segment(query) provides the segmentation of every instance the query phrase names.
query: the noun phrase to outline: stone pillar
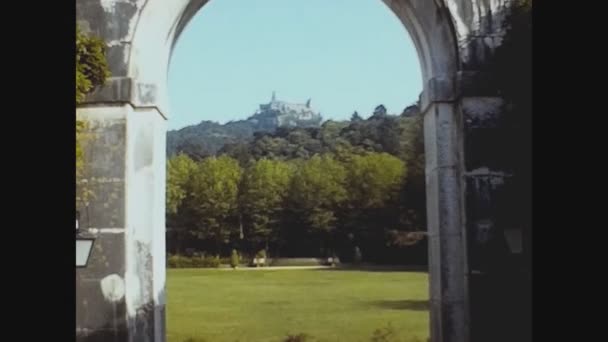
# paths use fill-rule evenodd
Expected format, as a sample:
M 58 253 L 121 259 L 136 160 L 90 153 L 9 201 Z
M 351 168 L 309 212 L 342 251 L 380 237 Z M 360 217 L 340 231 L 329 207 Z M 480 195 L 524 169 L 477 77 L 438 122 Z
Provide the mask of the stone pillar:
M 97 238 L 88 267 L 77 270 L 77 330 L 77 341 L 141 341 L 160 342 L 165 340 L 165 214 L 165 118 L 154 108 L 135 108 L 127 102 L 80 107 L 77 112 L 78 119 L 85 121 L 88 126 L 83 143 L 86 161 L 84 178 L 79 180 L 77 190 L 80 195 L 87 190 L 91 191 L 88 201 L 78 201 L 77 208 L 81 213 L 81 229 Z
M 462 134 L 461 116 L 458 105 L 449 90 L 443 97 L 439 88 L 428 87 L 429 93 L 423 95 L 425 153 L 426 163 L 426 187 L 429 247 L 430 303 L 431 341 L 436 342 L 469 342 L 468 295 L 466 239 L 464 208 L 464 191 L 462 187 L 463 173 Z

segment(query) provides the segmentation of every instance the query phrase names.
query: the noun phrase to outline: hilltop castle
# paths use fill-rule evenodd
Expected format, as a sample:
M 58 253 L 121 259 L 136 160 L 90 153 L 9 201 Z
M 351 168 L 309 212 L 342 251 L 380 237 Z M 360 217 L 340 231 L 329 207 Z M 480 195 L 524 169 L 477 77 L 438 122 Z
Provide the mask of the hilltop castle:
M 275 91 L 273 91 L 271 101 L 267 104 L 260 104 L 259 108 L 248 120 L 259 126 L 271 128 L 272 127 L 302 127 L 319 126 L 322 121 L 322 115 L 311 108 L 311 102 L 310 98 L 305 104 L 295 103 L 289 103 L 277 100 Z

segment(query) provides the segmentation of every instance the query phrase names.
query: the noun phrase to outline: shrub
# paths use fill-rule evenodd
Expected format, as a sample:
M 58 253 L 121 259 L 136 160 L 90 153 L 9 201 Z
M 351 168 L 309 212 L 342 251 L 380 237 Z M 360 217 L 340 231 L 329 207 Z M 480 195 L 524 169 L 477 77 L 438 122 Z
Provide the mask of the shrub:
M 249 265 L 253 263 L 253 258 L 251 258 L 245 255 L 240 255 L 239 253 L 239 264 L 242 265 Z
M 167 265 L 170 268 L 216 268 L 220 266 L 220 261 L 218 257 L 210 256 L 204 257 L 200 257 L 196 256 L 191 258 L 189 257 L 178 255 L 173 255 L 168 258 Z
M 255 266 L 257 267 L 261 266 L 265 266 L 267 265 L 269 261 L 268 262 L 266 251 L 263 249 L 259 251 L 254 255 L 254 259 L 252 257 L 248 264 L 251 266 Z M 262 258 L 264 261 L 263 265 L 262 262 Z
M 176 268 L 177 266 L 177 256 L 175 255 L 168 255 L 167 262 L 167 267 L 170 268 Z
M 185 268 L 192 267 L 192 260 L 189 258 L 179 255 L 173 255 L 168 258 L 167 266 L 171 268 Z
M 237 251 L 235 250 L 237 249 L 233 249 L 232 252 L 230 260 L 230 264 L 232 268 L 236 268 L 238 266 L 239 262 L 239 256 Z
M 202 257 L 201 266 L 201 267 L 206 268 L 218 268 L 220 265 L 220 260 L 218 256 L 207 256 L 203 258 Z
M 190 258 L 192 267 L 197 268 L 205 267 L 204 258 L 205 257 L 198 256 L 194 256 Z

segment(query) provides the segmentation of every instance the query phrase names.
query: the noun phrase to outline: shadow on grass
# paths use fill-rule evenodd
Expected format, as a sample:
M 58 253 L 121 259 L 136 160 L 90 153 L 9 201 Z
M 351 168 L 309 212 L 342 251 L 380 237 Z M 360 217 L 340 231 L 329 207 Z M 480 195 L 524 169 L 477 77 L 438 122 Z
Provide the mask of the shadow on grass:
M 379 307 L 385 309 L 398 310 L 421 311 L 429 311 L 430 305 L 428 300 L 380 300 L 376 301 L 373 301 L 365 303 L 370 306 Z
M 423 265 L 419 266 L 415 265 L 408 266 L 398 265 L 365 265 L 343 264 L 335 267 L 329 268 L 318 269 L 318 271 L 351 271 L 374 272 L 428 272 L 428 266 Z

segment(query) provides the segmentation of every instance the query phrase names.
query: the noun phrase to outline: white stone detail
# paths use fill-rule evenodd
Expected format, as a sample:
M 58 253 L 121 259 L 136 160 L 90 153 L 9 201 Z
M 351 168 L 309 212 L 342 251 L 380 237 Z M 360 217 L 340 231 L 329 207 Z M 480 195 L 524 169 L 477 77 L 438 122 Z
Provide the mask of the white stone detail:
M 104 297 L 107 301 L 114 302 L 118 302 L 124 297 L 125 293 L 125 287 L 124 280 L 120 276 L 116 274 L 112 274 L 104 278 L 100 282 L 101 289 Z

